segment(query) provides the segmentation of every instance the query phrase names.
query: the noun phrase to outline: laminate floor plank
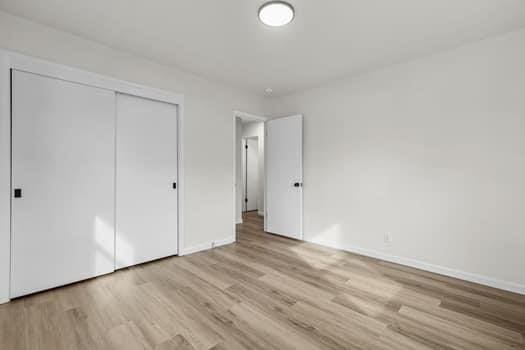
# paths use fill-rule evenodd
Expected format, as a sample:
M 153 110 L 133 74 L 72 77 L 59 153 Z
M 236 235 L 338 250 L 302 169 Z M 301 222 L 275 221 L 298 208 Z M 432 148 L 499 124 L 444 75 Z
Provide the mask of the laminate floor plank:
M 525 349 L 525 296 L 491 288 L 416 269 L 263 232 L 263 219 L 255 213 L 245 213 L 243 224 L 237 226 L 237 243 L 183 257 L 172 257 L 124 269 L 112 274 L 17 299 L 0 306 L 0 349 L 13 350 L 139 349 L 154 350 L 331 349 L 417 350 L 422 349 L 492 349 L 496 350 Z

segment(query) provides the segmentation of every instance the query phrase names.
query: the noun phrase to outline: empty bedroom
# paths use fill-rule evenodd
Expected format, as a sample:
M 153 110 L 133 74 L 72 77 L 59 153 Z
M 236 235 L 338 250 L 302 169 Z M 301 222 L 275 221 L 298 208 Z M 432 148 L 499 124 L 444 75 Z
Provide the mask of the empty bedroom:
M 162 0 L 140 1 L 112 0 L 0 0 L 0 350 L 127 350 L 356 349 L 525 350 L 525 0 Z

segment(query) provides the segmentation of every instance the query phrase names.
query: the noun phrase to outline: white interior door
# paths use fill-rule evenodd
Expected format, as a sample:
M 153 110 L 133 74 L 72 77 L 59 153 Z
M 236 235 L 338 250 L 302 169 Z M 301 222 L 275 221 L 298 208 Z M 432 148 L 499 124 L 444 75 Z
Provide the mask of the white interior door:
M 114 268 L 114 150 L 115 93 L 109 91 L 24 72 L 12 71 L 12 234 L 11 297 L 16 297 L 111 272 Z
M 274 233 L 302 240 L 303 186 L 303 119 L 302 115 L 275 119 L 266 122 L 266 137 L 265 141 L 266 147 L 266 206 L 265 231 Z
M 178 199 L 176 186 L 178 170 L 177 117 L 177 106 L 166 103 L 123 94 L 117 94 L 117 203 L 116 220 L 117 224 L 116 241 L 116 267 L 121 268 L 164 257 L 178 254 Z
M 258 185 L 259 181 L 258 176 L 258 138 L 244 138 L 243 167 L 244 191 L 244 211 L 253 211 L 258 210 Z

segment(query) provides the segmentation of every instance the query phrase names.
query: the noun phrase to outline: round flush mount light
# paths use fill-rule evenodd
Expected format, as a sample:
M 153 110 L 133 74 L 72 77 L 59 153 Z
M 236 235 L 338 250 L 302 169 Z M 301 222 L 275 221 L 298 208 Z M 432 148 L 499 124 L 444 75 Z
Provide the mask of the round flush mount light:
M 293 20 L 295 12 L 293 6 L 287 2 L 281 1 L 270 1 L 263 4 L 259 9 L 258 15 L 260 20 L 265 24 L 269 26 L 276 27 L 283 26 L 289 23 Z

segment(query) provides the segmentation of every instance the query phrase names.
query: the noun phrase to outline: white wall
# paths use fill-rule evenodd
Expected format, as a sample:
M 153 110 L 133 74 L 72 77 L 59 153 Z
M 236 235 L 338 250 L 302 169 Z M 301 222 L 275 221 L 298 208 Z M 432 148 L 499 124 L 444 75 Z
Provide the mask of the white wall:
M 210 247 L 213 241 L 218 242 L 233 239 L 232 220 L 233 205 L 232 200 L 232 172 L 234 159 L 232 151 L 233 134 L 232 110 L 247 110 L 261 114 L 264 101 L 258 96 L 203 79 L 188 73 L 100 45 L 96 43 L 13 16 L 0 11 L 0 48 L 15 51 L 97 73 L 185 95 L 184 137 L 185 182 L 184 215 L 185 244 L 182 251 L 188 251 Z M 5 265 L 9 244 L 9 200 L 7 159 L 0 159 L 2 168 L 0 182 L 0 301 L 5 299 L 6 287 L 4 281 L 7 280 L 9 267 Z M 0 98 L 5 98 L 8 85 L 0 85 Z M 0 139 L 1 154 L 6 149 L 8 140 Z M 4 118 L 0 118 L 0 129 L 7 125 Z
M 264 122 L 249 122 L 247 123 L 243 123 L 242 135 L 244 138 L 249 137 L 258 137 L 258 150 L 259 154 L 258 161 L 258 183 L 257 200 L 258 214 L 263 216 L 264 212 Z
M 525 29 L 507 35 L 482 41 L 448 52 L 394 66 L 268 102 L 275 115 L 305 114 L 304 172 L 304 227 L 307 240 L 380 257 L 525 293 Z M 391 233 L 392 244 L 384 244 L 385 233 Z

